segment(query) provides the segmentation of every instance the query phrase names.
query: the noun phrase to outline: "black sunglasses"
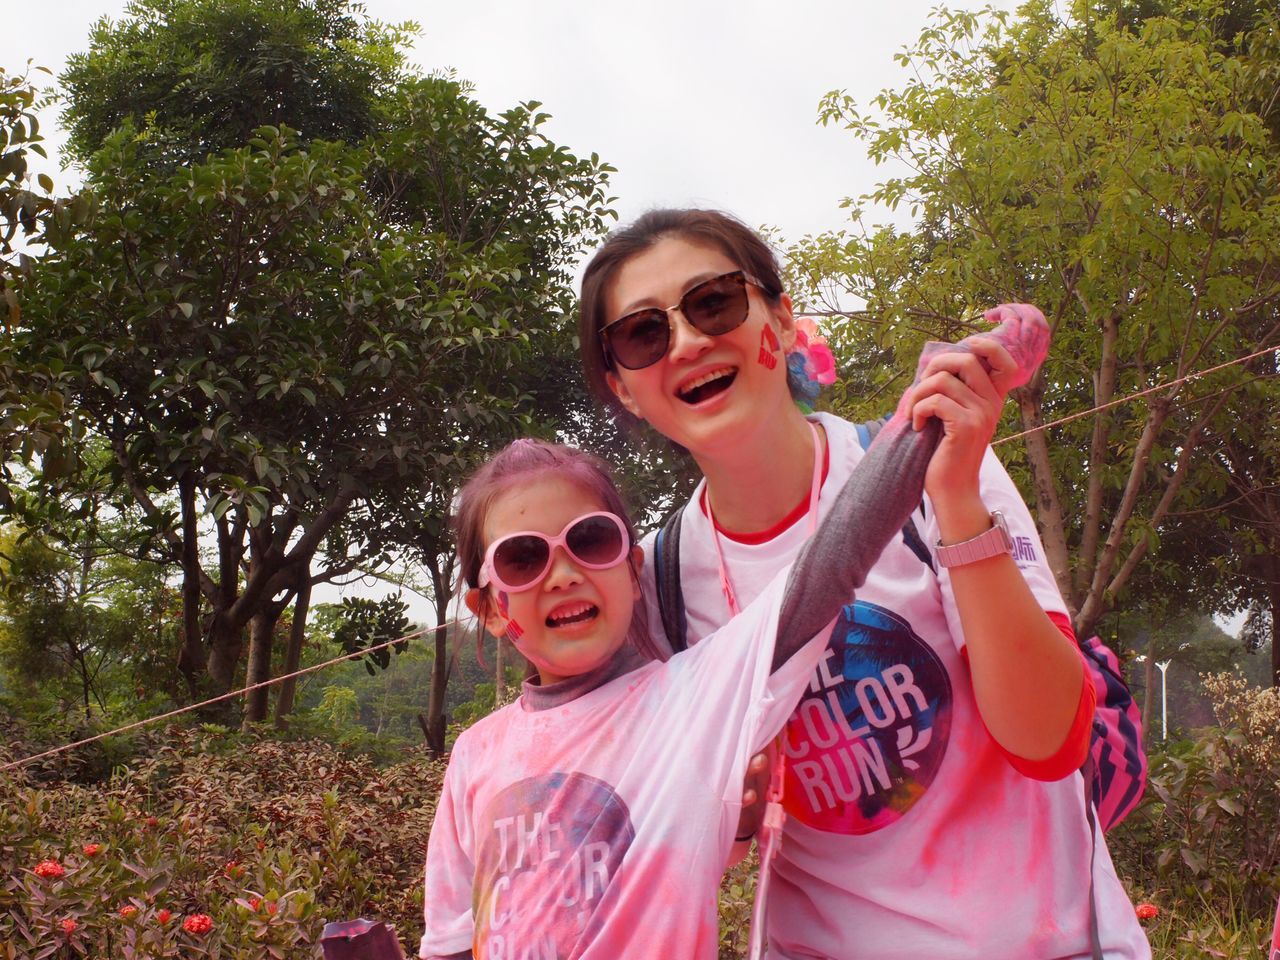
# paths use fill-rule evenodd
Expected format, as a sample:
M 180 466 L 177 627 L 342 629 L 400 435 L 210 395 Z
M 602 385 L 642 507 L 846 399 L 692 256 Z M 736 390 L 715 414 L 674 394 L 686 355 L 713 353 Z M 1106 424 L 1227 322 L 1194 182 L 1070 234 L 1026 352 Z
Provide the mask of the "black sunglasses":
M 670 311 L 678 309 L 693 328 L 708 336 L 719 336 L 736 329 L 747 319 L 749 299 L 746 287 L 748 283 L 760 287 L 759 283 L 738 269 L 699 283 L 684 294 L 678 303 L 665 309 L 648 308 L 631 313 L 602 327 L 599 331 L 607 363 L 611 368 L 615 362 L 624 368 L 634 370 L 645 368 L 661 360 L 669 348 L 671 339 Z

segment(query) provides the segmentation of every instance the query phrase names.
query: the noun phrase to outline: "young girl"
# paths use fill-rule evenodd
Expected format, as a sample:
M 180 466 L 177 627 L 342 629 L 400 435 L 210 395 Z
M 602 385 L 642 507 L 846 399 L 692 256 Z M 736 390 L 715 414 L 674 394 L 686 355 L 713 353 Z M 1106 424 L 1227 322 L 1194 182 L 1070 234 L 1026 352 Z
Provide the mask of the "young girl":
M 897 533 L 918 501 L 938 432 L 931 427 L 886 437 L 851 476 L 787 577 L 779 576 L 740 616 L 686 653 L 660 663 L 637 651 L 645 636 L 638 577 L 642 556 L 618 494 L 602 464 L 583 452 L 531 440 L 516 441 L 479 470 L 462 491 L 455 524 L 466 602 L 494 635 L 510 637 L 538 672 L 518 700 L 466 729 L 454 747 L 428 848 L 422 958 L 581 958 L 585 960 L 715 958 L 718 941 L 715 893 L 734 838 L 747 760 L 779 732 L 825 649 L 827 628 L 886 543 Z
M 925 500 L 911 530 L 894 539 L 870 572 L 857 598 L 841 596 L 842 614 L 784 735 L 786 824 L 769 908 L 769 945 L 772 958 L 1063 958 L 1070 957 L 1147 958 L 1151 954 L 1100 835 L 1091 836 L 1078 769 L 1087 749 L 1093 701 L 1063 603 L 1028 510 L 989 447 L 1005 391 L 1027 372 L 996 342 L 977 338 L 967 351 L 926 357 L 900 414 L 940 419 L 945 434 L 927 472 Z M 800 517 L 825 513 L 835 491 L 866 457 L 854 424 L 826 414 L 805 418 L 790 400 L 786 351 L 797 345 L 796 322 L 769 247 L 742 223 L 715 211 L 659 209 L 612 235 L 589 263 L 582 283 L 580 340 L 587 382 L 622 418 L 641 419 L 692 454 L 705 477 L 680 515 L 679 564 L 688 629 L 676 649 L 714 631 L 755 597 L 795 557 L 806 537 Z M 652 580 L 645 579 L 652 639 L 667 647 Z M 1014 305 L 988 312 L 995 319 L 1039 316 L 1033 309 Z M 819 492 L 807 480 L 816 456 L 827 478 Z

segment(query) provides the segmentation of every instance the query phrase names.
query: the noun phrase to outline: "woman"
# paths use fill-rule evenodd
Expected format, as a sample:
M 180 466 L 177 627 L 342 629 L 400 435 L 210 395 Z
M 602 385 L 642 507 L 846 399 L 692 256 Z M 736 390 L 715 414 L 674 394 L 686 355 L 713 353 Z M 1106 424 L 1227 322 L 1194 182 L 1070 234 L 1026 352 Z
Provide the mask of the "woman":
M 926 497 L 915 522 L 931 551 L 900 537 L 886 550 L 828 640 L 828 650 L 784 734 L 786 830 L 771 893 L 769 938 L 772 957 L 1088 957 L 1091 861 L 1102 951 L 1109 959 L 1151 956 L 1100 836 L 1094 850 L 1077 769 L 1085 756 L 1093 703 L 1066 612 L 1028 511 L 989 446 L 1007 390 L 1018 381 L 1019 365 L 998 343 L 978 339 L 970 352 L 929 357 L 898 412 L 918 428 L 931 416 L 942 421 L 943 438 L 925 476 Z M 864 453 L 853 424 L 825 414 L 807 419 L 790 400 L 785 353 L 796 344 L 796 322 L 768 245 L 737 220 L 713 211 L 659 209 L 610 236 L 583 274 L 580 339 L 587 382 L 623 418 L 641 419 L 692 454 L 704 477 L 681 515 L 680 567 L 690 643 L 724 623 L 795 557 L 808 533 L 802 519 L 816 495 L 819 513 Z M 655 642 L 666 643 L 656 605 L 650 537 L 644 568 Z

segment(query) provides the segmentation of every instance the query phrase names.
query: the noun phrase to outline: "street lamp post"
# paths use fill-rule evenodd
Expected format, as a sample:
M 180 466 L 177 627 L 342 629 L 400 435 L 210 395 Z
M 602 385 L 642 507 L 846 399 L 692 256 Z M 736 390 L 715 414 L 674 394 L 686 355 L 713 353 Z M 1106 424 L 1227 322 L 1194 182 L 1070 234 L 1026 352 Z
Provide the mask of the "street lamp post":
M 1160 670 L 1161 678 L 1162 724 L 1162 741 L 1167 741 L 1167 671 L 1172 661 L 1172 657 L 1162 661 L 1155 661 L 1154 665 Z M 1148 658 L 1143 654 L 1139 654 L 1133 659 L 1137 662 L 1146 662 Z M 1189 645 L 1185 643 L 1178 647 L 1179 652 Z

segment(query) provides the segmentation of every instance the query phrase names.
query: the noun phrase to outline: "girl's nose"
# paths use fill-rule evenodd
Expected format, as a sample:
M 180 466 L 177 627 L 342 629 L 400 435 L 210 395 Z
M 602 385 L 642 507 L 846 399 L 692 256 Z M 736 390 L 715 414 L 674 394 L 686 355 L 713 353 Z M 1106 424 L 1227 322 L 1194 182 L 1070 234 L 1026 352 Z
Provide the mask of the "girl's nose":
M 583 579 L 582 571 L 572 557 L 563 546 L 556 546 L 551 557 L 551 564 L 544 581 L 544 589 L 554 589 L 567 587 L 581 583 Z

